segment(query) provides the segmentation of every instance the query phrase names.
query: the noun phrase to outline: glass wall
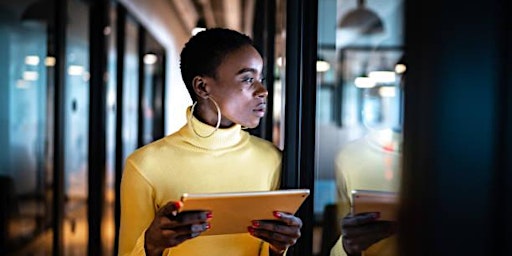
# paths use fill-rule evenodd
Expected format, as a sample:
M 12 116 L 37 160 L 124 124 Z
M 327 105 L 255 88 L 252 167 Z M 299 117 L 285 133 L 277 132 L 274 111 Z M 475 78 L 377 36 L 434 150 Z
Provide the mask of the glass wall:
M 276 1 L 276 8 L 275 39 L 275 53 L 274 57 L 275 61 L 274 68 L 274 72 L 273 99 L 268 99 L 273 101 L 273 108 L 272 113 L 267 113 L 272 115 L 272 124 L 273 122 L 272 139 L 273 143 L 281 149 L 284 149 L 284 128 L 285 118 L 284 114 L 285 100 L 285 67 L 284 62 L 286 58 L 286 30 L 285 26 L 286 22 L 286 1 Z
M 68 18 L 66 32 L 66 45 L 65 82 L 64 95 L 65 99 L 64 106 L 64 162 L 65 194 L 66 200 L 65 205 L 64 236 L 64 254 L 71 255 L 86 254 L 88 232 L 87 209 L 88 182 L 88 138 L 89 116 L 89 25 L 89 6 L 81 0 L 69 0 L 68 5 Z
M 142 138 L 142 146 L 164 136 L 163 116 L 164 74 L 165 49 L 158 43 L 150 33 L 144 32 L 144 41 L 142 56 L 143 60 L 142 77 L 143 75 L 142 94 Z
M 116 230 L 114 216 L 115 218 L 115 180 L 116 176 L 115 171 L 116 167 L 115 163 L 116 149 L 116 138 L 117 90 L 117 28 L 117 19 L 116 4 L 112 2 L 109 8 L 109 25 L 105 31 L 107 38 L 107 68 L 106 101 L 106 130 L 106 166 L 105 189 L 105 204 L 102 223 L 102 237 L 104 248 L 104 255 L 112 255 L 114 248 Z
M 126 19 L 125 32 L 125 46 L 123 76 L 123 104 L 122 108 L 123 122 L 122 132 L 123 138 L 123 159 L 127 159 L 125 158 L 139 146 L 137 144 L 138 140 L 138 119 L 139 77 L 139 40 L 138 25 L 134 19 L 129 17 Z
M 55 62 L 53 57 L 47 55 L 49 38 L 49 16 L 44 13 L 52 10 L 51 2 L 42 3 L 34 1 L 17 2 L 3 1 L 0 5 L 0 57 L 0 106 L 0 146 L 2 150 L 0 157 L 0 254 L 24 248 L 34 239 L 51 227 L 51 222 L 52 168 L 49 125 L 52 121 L 49 83 L 51 79 L 49 75 Z M 39 248 L 43 252 L 50 253 L 51 247 Z
M 99 54 L 90 52 L 90 7 L 87 1 L 77 0 L 62 0 L 62 17 L 57 17 L 53 0 L 28 0 L 24 1 L 0 1 L 0 75 L 4 78 L 0 82 L 0 146 L 2 150 L 0 157 L 0 255 L 49 255 L 53 254 L 74 255 L 87 255 L 88 239 L 89 155 L 90 75 L 89 71 L 91 54 Z M 104 255 L 111 255 L 115 249 L 116 218 L 115 209 L 116 196 L 115 188 L 120 176 L 116 171 L 116 154 L 121 154 L 124 158 L 138 147 L 137 142 L 141 139 L 137 130 L 144 130 L 144 144 L 163 136 L 163 105 L 165 56 L 163 47 L 151 36 L 143 32 L 140 24 L 130 17 L 120 23 L 118 11 L 125 8 L 117 8 L 117 1 L 112 1 L 108 7 L 110 13 L 109 26 L 101 30 L 108 41 L 107 60 L 105 124 L 106 148 L 105 207 L 95 207 L 103 210 L 101 222 L 103 251 Z M 64 195 L 63 216 L 53 212 L 54 206 L 60 205 L 59 195 Z M 57 117 L 63 122 L 63 132 L 55 133 L 56 113 L 63 113 Z M 123 128 L 117 131 L 116 121 L 122 114 Z M 138 122 L 140 108 L 144 110 L 144 124 Z M 139 34 L 146 34 L 144 43 L 139 47 Z M 53 175 L 63 179 L 64 187 L 60 187 Z M 119 43 L 123 43 L 124 52 L 117 56 Z M 143 62 L 141 51 L 151 56 Z M 139 88 L 144 88 L 143 99 L 139 99 Z M 116 105 L 119 98 L 123 98 L 123 106 Z M 118 24 L 122 24 L 123 33 L 118 33 Z M 118 95 L 118 85 L 122 85 L 122 95 Z M 62 231 L 52 229 L 59 226 L 62 220 Z M 65 60 L 60 67 L 58 60 Z M 122 138 L 117 140 L 118 131 Z M 61 248 L 52 248 L 55 244 Z
M 316 254 L 327 255 L 329 249 L 340 234 L 339 225 L 341 218 L 350 212 L 350 203 L 351 191 L 357 189 L 388 191 L 398 191 L 400 179 L 401 137 L 402 98 L 401 79 L 406 67 L 401 64 L 403 53 L 403 0 L 378 1 L 374 0 L 361 1 L 351 0 L 319 0 L 318 27 L 317 92 L 317 141 L 315 193 L 315 218 L 318 227 L 333 225 L 335 232 L 323 232 L 322 243 L 323 248 L 318 248 Z M 338 216 L 334 224 L 325 218 L 330 214 Z

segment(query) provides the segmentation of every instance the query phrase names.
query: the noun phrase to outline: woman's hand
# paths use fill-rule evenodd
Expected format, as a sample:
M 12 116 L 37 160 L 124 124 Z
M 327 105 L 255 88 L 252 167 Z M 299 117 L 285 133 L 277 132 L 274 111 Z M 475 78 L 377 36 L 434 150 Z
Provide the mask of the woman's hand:
M 252 220 L 252 226 L 247 227 L 250 234 L 263 240 L 270 244 L 270 255 L 283 255 L 288 248 L 296 243 L 297 239 L 301 236 L 300 230 L 302 226 L 302 222 L 300 218 L 290 214 L 276 211 L 273 215 L 278 219 L 274 220 Z
M 169 202 L 158 210 L 154 219 L 145 233 L 145 247 L 146 255 L 161 255 L 166 248 L 177 246 L 186 240 L 199 236 L 203 232 L 210 228 L 209 220 L 211 219 L 213 213 L 206 211 L 186 211 L 178 213 L 179 208 L 181 208 L 183 204 L 179 202 Z
M 375 243 L 394 234 L 396 229 L 396 223 L 391 221 L 379 221 L 379 213 L 363 213 L 354 216 L 350 215 L 346 217 L 342 220 L 342 241 L 345 252 L 349 255 L 359 255 L 365 250 Z

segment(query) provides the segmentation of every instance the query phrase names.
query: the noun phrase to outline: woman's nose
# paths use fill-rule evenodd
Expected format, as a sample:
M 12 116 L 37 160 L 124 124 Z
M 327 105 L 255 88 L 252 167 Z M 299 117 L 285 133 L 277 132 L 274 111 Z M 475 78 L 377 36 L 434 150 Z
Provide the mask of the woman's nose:
M 259 87 L 257 91 L 255 92 L 258 97 L 261 97 L 266 98 L 268 95 L 268 91 L 265 86 L 264 83 L 259 82 Z

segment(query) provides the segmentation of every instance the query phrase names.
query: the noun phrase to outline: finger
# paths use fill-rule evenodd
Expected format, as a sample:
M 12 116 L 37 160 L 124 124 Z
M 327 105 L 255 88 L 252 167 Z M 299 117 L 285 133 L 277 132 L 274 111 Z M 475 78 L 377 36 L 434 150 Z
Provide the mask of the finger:
M 160 228 L 165 229 L 173 229 L 177 227 L 184 226 L 188 226 L 194 224 L 202 224 L 208 222 L 212 217 L 212 213 L 204 211 L 185 211 L 179 213 L 175 216 L 170 215 L 163 216 L 159 216 Z
M 173 211 L 174 207 L 171 205 L 167 204 L 159 210 L 156 217 L 158 220 L 160 228 L 167 229 L 171 229 L 178 226 L 181 226 L 207 222 L 209 220 L 213 217 L 212 212 L 208 211 L 184 211 L 179 213 L 175 215 L 175 211 Z
M 211 224 L 207 223 L 203 223 L 201 224 L 196 224 L 177 227 L 176 227 L 172 229 L 162 230 L 162 232 L 163 236 L 168 238 L 170 239 L 183 236 L 194 237 L 209 229 Z
M 363 251 L 367 249 L 374 244 L 381 240 L 390 236 L 390 234 L 380 233 L 378 234 L 369 234 L 364 236 L 354 237 L 343 237 L 345 248 L 354 253 L 355 252 L 359 252 Z
M 275 211 L 273 213 L 274 216 L 285 223 L 290 226 L 295 226 L 302 227 L 303 224 L 301 219 L 291 214 L 285 212 Z
M 272 233 L 273 236 L 277 235 L 277 233 L 281 234 L 286 237 L 290 237 L 295 239 L 300 237 L 300 227 L 297 225 L 290 226 L 288 225 L 284 222 L 280 220 L 255 220 L 257 221 L 252 221 L 252 227 L 256 230 L 260 230 L 263 234 L 267 233 Z M 264 230 L 266 232 L 264 233 L 263 232 Z M 282 240 L 284 241 L 286 238 Z
M 178 214 L 176 219 L 183 224 L 187 224 L 202 223 L 207 221 L 213 217 L 213 216 L 211 211 L 183 211 Z
M 378 219 L 381 215 L 377 212 L 374 212 L 370 213 L 364 213 L 352 216 L 347 216 L 343 218 L 342 223 L 342 227 L 357 226 L 369 223 L 378 220 Z
M 248 227 L 248 230 L 251 235 L 256 237 L 262 240 L 267 242 L 276 248 L 280 250 L 284 250 L 289 247 L 295 244 L 297 240 L 297 238 L 290 237 L 282 234 L 261 229 L 256 229 L 252 227 Z
M 162 216 L 173 217 L 177 216 L 179 210 L 183 205 L 184 204 L 180 201 L 171 201 L 169 202 L 158 210 L 157 215 L 158 216 Z
M 384 221 L 378 221 L 370 223 L 363 225 L 362 225 L 355 227 L 342 227 L 342 234 L 343 236 L 354 237 L 364 236 L 370 234 L 392 234 L 394 231 L 394 225 L 392 222 Z
M 356 243 L 354 239 L 351 239 L 347 237 L 343 237 L 342 240 L 343 249 L 347 252 L 348 255 L 360 255 L 362 251 L 367 249 L 368 248 L 358 243 Z

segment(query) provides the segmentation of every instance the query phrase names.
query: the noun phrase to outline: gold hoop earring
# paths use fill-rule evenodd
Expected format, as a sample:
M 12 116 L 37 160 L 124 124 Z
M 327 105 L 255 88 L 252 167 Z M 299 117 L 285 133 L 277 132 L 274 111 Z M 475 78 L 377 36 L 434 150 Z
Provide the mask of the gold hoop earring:
M 214 104 L 216 108 L 217 112 L 217 123 L 214 130 L 210 133 L 206 135 L 202 135 L 197 132 L 193 124 L 192 119 L 194 110 L 197 103 L 197 101 L 192 105 L 188 120 L 188 123 L 190 127 L 197 136 L 202 138 L 206 138 L 210 137 L 219 129 L 221 121 L 221 112 L 220 108 L 216 102 L 216 101 L 211 98 L 212 97 L 207 97 L 207 99 L 211 100 Z

